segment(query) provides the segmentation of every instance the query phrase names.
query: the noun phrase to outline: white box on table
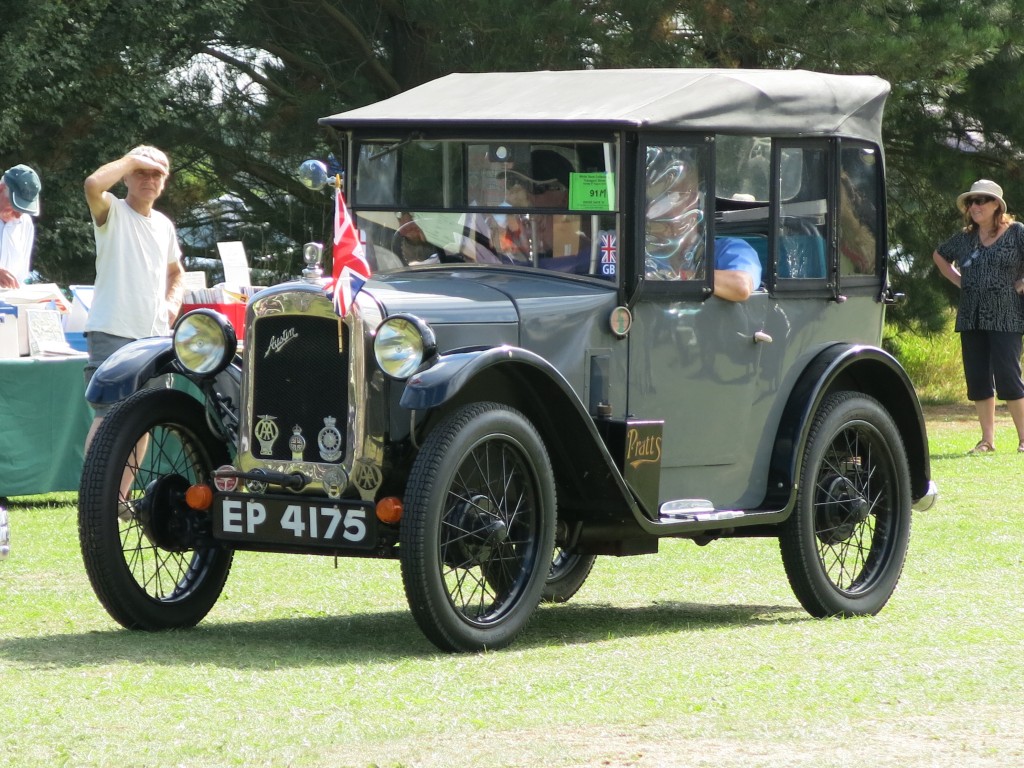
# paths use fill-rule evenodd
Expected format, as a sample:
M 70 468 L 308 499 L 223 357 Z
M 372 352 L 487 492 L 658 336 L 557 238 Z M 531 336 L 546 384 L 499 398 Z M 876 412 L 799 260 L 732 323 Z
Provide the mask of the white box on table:
M 7 359 L 18 358 L 20 354 L 18 316 L 16 307 L 3 304 L 0 308 L 0 359 Z

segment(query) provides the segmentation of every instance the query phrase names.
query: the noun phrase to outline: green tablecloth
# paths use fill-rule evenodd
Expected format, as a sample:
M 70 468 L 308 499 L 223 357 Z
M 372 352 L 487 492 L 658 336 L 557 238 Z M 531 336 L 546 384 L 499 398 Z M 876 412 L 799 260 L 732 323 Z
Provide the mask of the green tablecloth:
M 79 485 L 84 453 L 84 442 L 93 414 L 84 398 L 83 369 L 87 358 L 82 356 L 70 358 L 25 358 L 0 360 L 0 496 L 34 495 L 60 491 L 76 491 Z

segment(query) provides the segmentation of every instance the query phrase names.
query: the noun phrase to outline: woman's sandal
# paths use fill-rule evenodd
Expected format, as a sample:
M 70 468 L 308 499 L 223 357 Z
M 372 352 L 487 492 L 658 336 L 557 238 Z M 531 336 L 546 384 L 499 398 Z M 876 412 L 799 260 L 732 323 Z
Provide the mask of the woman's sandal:
M 995 452 L 995 447 L 987 441 L 982 440 L 977 443 L 975 447 L 967 452 L 970 454 L 983 454 Z M 1018 452 L 1024 452 L 1024 441 L 1018 447 Z
M 1024 453 L 1024 440 L 1023 440 L 1019 442 L 1017 452 L 1020 453 Z

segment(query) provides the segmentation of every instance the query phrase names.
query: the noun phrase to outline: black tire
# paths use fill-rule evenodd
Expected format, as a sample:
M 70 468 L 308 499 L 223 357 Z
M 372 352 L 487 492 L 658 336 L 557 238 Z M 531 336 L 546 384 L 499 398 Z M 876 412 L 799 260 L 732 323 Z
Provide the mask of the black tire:
M 815 617 L 875 615 L 883 608 L 894 591 L 902 571 L 909 542 L 911 523 L 911 499 L 909 470 L 904 443 L 891 417 L 876 399 L 854 392 L 838 392 L 827 397 L 817 412 L 804 449 L 796 506 L 780 532 L 780 550 L 790 585 L 803 607 Z
M 555 547 L 554 553 L 548 575 L 543 587 L 541 601 L 551 603 L 565 603 L 578 592 L 588 577 L 596 560 L 596 555 L 576 554 L 569 553 L 559 547 Z
M 205 617 L 219 597 L 231 566 L 234 551 L 217 546 L 190 548 L 194 536 L 209 532 L 209 516 L 186 509 L 181 496 L 191 483 L 211 481 L 211 470 L 228 461 L 227 449 L 209 430 L 202 405 L 190 395 L 176 390 L 146 389 L 133 394 L 113 408 L 100 424 L 85 460 L 79 494 L 79 538 L 85 566 L 95 593 L 110 615 L 126 628 L 151 631 L 194 626 Z M 133 475 L 127 503 L 119 504 L 121 481 L 127 471 Z M 136 456 L 136 448 L 145 436 L 149 440 L 143 456 Z
M 496 403 L 477 403 L 459 409 L 438 425 L 426 439 L 414 463 L 407 488 L 400 540 L 401 571 L 408 603 L 418 625 L 431 642 L 444 651 L 478 651 L 509 646 L 535 612 L 552 560 L 555 524 L 555 489 L 548 453 L 538 432 L 520 412 Z

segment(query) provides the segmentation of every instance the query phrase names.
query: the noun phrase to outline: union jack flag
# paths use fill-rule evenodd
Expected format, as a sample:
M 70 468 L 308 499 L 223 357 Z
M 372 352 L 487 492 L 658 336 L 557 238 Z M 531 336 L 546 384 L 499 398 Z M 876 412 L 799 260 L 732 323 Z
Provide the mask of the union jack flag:
M 604 264 L 615 264 L 617 261 L 617 238 L 615 232 L 603 232 L 600 234 L 599 245 L 601 256 L 601 262 Z
M 336 204 L 332 258 L 333 294 L 334 309 L 343 318 L 347 313 L 356 295 L 370 277 L 370 270 L 359 234 L 355 227 L 346 205 L 339 184 L 336 189 Z

